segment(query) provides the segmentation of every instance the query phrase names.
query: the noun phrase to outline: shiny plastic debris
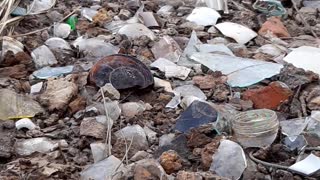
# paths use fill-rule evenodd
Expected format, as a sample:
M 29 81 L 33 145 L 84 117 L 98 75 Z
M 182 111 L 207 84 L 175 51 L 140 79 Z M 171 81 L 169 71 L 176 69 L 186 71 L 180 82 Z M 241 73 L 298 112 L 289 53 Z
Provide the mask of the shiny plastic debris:
M 80 180 L 95 180 L 112 179 L 111 177 L 116 174 L 116 170 L 119 165 L 119 172 L 124 167 L 122 164 L 121 160 L 120 160 L 112 155 L 107 158 L 92 165 L 82 171 L 81 174 Z
M 76 15 L 73 15 L 69 17 L 66 22 L 71 28 L 72 31 L 76 29 L 76 25 L 78 21 L 78 17 L 77 19 Z
M 21 119 L 17 121 L 16 121 L 15 125 L 17 130 L 19 130 L 23 128 L 25 128 L 29 130 L 35 129 L 37 126 L 28 118 L 24 118 L 22 119 Z
M 149 37 L 152 40 L 156 39 L 155 38 L 155 34 L 149 29 L 144 25 L 139 23 L 133 23 L 131 24 L 127 24 L 120 28 L 118 32 L 119 34 L 123 34 L 127 36 L 127 37 L 134 38 L 138 38 L 145 35 Z
M 309 46 L 301 46 L 301 47 L 293 49 L 283 60 L 294 65 L 296 67 L 301 68 L 308 71 L 308 70 L 318 74 L 320 75 L 320 65 L 319 61 L 320 57 L 320 48 L 317 48 Z
M 53 77 L 57 77 L 63 75 L 70 74 L 73 70 L 74 66 L 72 65 L 68 66 L 60 67 L 45 67 L 36 71 L 34 71 L 32 75 L 37 78 L 40 79 L 47 79 Z
M 29 7 L 31 8 L 27 10 L 29 15 L 39 14 L 44 12 L 50 9 L 55 5 L 56 1 L 57 0 L 33 0 L 33 1 Z
M 49 66 L 57 64 L 58 62 L 55 57 L 51 50 L 46 46 L 44 45 L 41 46 L 32 51 L 31 55 L 35 64 L 35 65 L 37 69 L 47 66 Z
M 182 85 L 184 86 L 180 86 L 174 89 L 174 93 L 178 95 L 181 95 L 183 97 L 190 96 L 194 96 L 200 98 L 198 99 L 206 100 L 207 98 L 205 94 L 197 87 L 193 85 Z
M 161 71 L 164 72 L 166 77 L 168 78 L 173 77 L 178 78 L 182 80 L 185 80 L 188 76 L 191 71 L 192 70 L 186 67 L 180 66 L 179 66 L 172 62 L 168 60 L 163 58 L 160 58 L 154 62 L 149 66 L 157 68 Z
M 306 140 L 304 136 L 303 135 L 299 135 L 299 136 L 296 137 L 298 138 L 294 138 L 296 139 L 292 141 L 289 137 L 284 138 L 284 139 L 283 143 L 292 151 L 297 150 L 299 151 L 306 147 L 308 145 Z
M 92 18 L 98 13 L 98 11 L 90 8 L 82 8 L 81 11 L 81 15 L 90 21 L 94 21 L 93 20 Z
M 240 179 L 241 176 L 243 172 L 247 166 L 247 161 L 243 150 L 240 145 L 232 141 L 228 140 L 222 140 L 220 143 L 219 147 L 215 153 L 212 157 L 213 160 L 210 169 L 210 171 L 214 172 L 218 175 L 224 177 L 226 177 L 232 179 Z
M 296 163 L 289 167 L 289 170 L 291 170 L 298 173 L 309 176 L 318 171 L 319 169 L 320 171 L 320 159 L 319 157 L 314 155 L 315 154 L 311 154 L 304 159 Z
M 291 141 L 294 141 L 297 137 L 299 135 L 302 133 L 308 124 L 310 120 L 310 118 L 308 117 L 306 118 L 300 118 L 288 120 L 282 121 L 280 121 L 280 124 L 282 133 L 289 137 Z
M 199 127 L 202 125 L 215 122 L 217 119 L 217 113 L 215 109 L 207 103 L 205 102 L 194 100 L 188 108 L 184 111 L 176 122 L 176 124 L 175 129 L 181 132 L 185 133 L 189 132 L 190 129 Z
M 205 5 L 210 8 L 214 9 L 218 11 L 224 10 L 224 13 L 228 13 L 228 9 L 227 0 L 198 0 L 196 4 L 196 6 L 203 6 Z
M 259 82 L 267 78 L 269 78 L 280 73 L 280 71 L 283 67 L 283 65 L 269 62 L 245 58 L 235 57 L 231 56 L 214 54 L 206 53 L 194 53 L 190 58 L 206 66 L 210 69 L 214 71 L 219 71 L 228 76 L 228 80 L 227 81 L 230 86 L 235 87 L 245 87 Z
M 224 54 L 232 56 L 236 56 L 233 53 L 226 45 L 222 44 L 200 44 L 202 45 L 198 45 L 194 46 L 198 49 L 199 52 L 208 53 L 217 53 Z
M 169 60 L 173 62 L 177 62 L 182 54 L 182 50 L 180 48 L 178 44 L 174 39 L 169 36 L 163 36 L 159 41 L 155 43 L 151 50 L 157 60 L 159 58 L 164 58 Z
M 224 22 L 222 23 L 216 24 L 215 27 L 224 35 L 233 39 L 240 44 L 245 44 L 257 36 L 257 33 L 247 27 L 246 27 L 242 25 L 230 22 Z
M 279 127 L 279 122 L 276 114 L 274 111 L 266 109 L 259 110 L 254 110 L 238 113 L 234 118 L 232 122 L 232 127 L 235 133 L 235 135 L 240 144 L 245 147 L 263 147 L 271 145 L 276 138 Z
M 120 49 L 118 47 L 114 46 L 111 44 L 106 42 L 102 39 L 98 38 L 91 38 L 87 39 L 82 36 L 78 38 L 77 38 L 73 44 L 75 47 L 79 48 L 79 50 L 83 52 L 86 56 L 91 57 L 102 57 L 118 53 Z
M 206 26 L 215 25 L 218 19 L 221 17 L 219 13 L 213 9 L 206 7 L 196 7 L 192 12 L 187 18 L 188 21 L 196 23 L 198 25 Z
M 94 65 L 90 71 L 89 78 L 90 82 L 95 85 L 99 87 L 103 87 L 106 83 L 110 83 L 117 89 L 125 89 L 137 87 L 141 89 L 146 88 L 154 84 L 153 77 L 149 69 L 139 60 L 131 56 L 118 54 L 105 57 L 100 60 Z
M 47 153 L 54 150 L 59 147 L 59 143 L 62 144 L 66 144 L 66 141 L 64 140 L 57 141 L 53 141 L 49 139 L 44 137 L 39 137 L 41 138 L 35 138 L 23 140 L 18 140 L 15 144 L 15 149 L 18 154 L 23 156 L 27 156 L 32 154 L 33 153 L 38 152 L 43 153 Z
M 198 50 L 196 47 L 197 45 L 201 45 L 202 43 L 198 38 L 196 33 L 194 30 L 191 34 L 191 36 L 187 45 L 183 52 L 183 53 L 179 59 L 178 64 L 179 65 L 190 67 L 194 67 L 196 65 L 194 64 L 199 64 L 199 63 L 191 59 L 190 60 L 190 56 L 194 53 L 199 51 Z
M 276 0 L 258 0 L 253 4 L 253 8 L 261 12 L 270 16 L 281 16 L 286 14 L 286 10 L 283 6 L 280 1 Z
M 48 49 L 55 50 L 71 50 L 71 48 L 68 42 L 61 38 L 57 37 L 52 37 L 54 38 L 51 38 L 45 41 L 45 44 L 50 48 Z
M 159 27 L 159 23 L 157 21 L 153 12 L 142 12 L 140 13 L 139 14 L 139 15 L 141 18 L 145 26 L 150 28 L 155 27 Z

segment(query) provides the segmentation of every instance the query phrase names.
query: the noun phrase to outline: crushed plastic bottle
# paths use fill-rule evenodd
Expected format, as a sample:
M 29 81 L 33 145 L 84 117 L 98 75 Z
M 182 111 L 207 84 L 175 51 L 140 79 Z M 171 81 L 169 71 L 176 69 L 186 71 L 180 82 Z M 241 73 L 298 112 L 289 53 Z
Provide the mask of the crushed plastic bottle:
M 253 8 L 261 12 L 270 16 L 281 16 L 286 14 L 286 10 L 283 6 L 280 1 L 276 0 L 258 0 L 253 4 Z
M 59 77 L 57 76 L 68 74 L 72 72 L 74 67 L 75 66 L 69 65 L 71 66 L 57 67 L 48 67 L 48 66 L 33 72 L 33 76 L 39 79 L 47 79 L 51 77 Z

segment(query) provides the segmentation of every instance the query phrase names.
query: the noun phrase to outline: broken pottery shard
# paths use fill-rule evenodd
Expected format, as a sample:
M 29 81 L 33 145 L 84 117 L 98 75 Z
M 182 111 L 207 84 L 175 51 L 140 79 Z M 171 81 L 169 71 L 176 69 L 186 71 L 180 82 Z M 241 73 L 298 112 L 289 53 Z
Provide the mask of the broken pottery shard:
M 267 87 L 262 87 L 258 89 L 250 89 L 244 92 L 243 95 L 243 99 L 246 100 L 251 100 L 253 103 L 255 108 L 258 109 L 273 109 L 273 110 L 277 109 L 279 105 L 288 100 L 289 98 L 293 93 L 289 87 L 285 84 L 279 81 L 275 81 L 266 86 Z
M 247 166 L 247 161 L 243 150 L 240 145 L 232 141 L 228 140 L 223 140 L 220 144 L 218 149 L 215 153 L 212 158 L 213 160 L 210 169 L 210 171 L 214 172 L 218 175 L 224 177 L 226 177 L 232 179 L 239 179 Z
M 71 26 L 69 24 L 63 23 L 56 23 L 53 27 L 53 32 L 55 37 L 66 38 L 68 37 L 71 32 Z
M 296 172 L 307 176 L 311 175 L 319 170 L 320 170 L 320 158 L 314 155 L 315 154 L 311 154 L 308 156 L 303 160 L 296 163 L 289 167 L 289 170 L 295 171 Z
M 307 71 L 312 71 L 315 73 L 320 74 L 320 65 L 319 61 L 320 57 L 320 48 L 318 48 L 307 46 L 302 46 L 300 47 L 295 49 L 286 56 L 283 60 L 294 65 L 296 67 L 301 68 Z
M 198 45 L 194 46 L 198 49 L 199 52 L 208 53 L 220 53 L 232 56 L 236 56 L 233 53 L 226 45 L 222 44 L 200 44 L 202 45 Z
M 119 166 L 118 172 L 119 171 L 125 167 L 122 164 L 121 160 L 120 160 L 112 155 L 107 158 L 101 161 L 90 166 L 82 171 L 81 174 L 80 180 L 99 180 L 112 179 L 112 176 L 116 174 L 117 167 Z
M 22 95 L 18 94 L 11 90 L 7 89 L 0 89 L 0 119 L 5 120 L 12 118 L 14 119 L 24 117 L 32 117 L 39 113 L 40 113 L 44 112 L 43 108 L 39 105 L 40 104 L 27 96 Z
M 195 23 L 198 25 L 208 26 L 213 25 L 215 25 L 217 21 L 221 16 L 220 15 L 216 10 L 206 7 L 196 7 L 192 12 L 187 18 L 187 20 Z
M 191 69 L 186 67 L 176 65 L 176 64 L 171 61 L 168 60 L 163 58 L 160 58 L 154 62 L 149 66 L 157 68 L 161 71 L 164 72 L 166 77 L 168 78 L 173 77 L 181 79 L 181 80 L 185 80 L 188 76 L 191 71 Z
M 48 80 L 47 85 L 46 91 L 40 96 L 40 100 L 43 105 L 47 106 L 50 111 L 57 110 L 61 110 L 65 109 L 72 97 L 78 92 L 78 88 L 76 84 L 75 83 L 70 81 L 66 78 L 62 78 L 58 79 L 52 79 Z
M 57 77 L 63 75 L 70 74 L 73 70 L 74 66 L 72 65 L 68 66 L 60 67 L 45 67 L 38 70 L 34 71 L 32 75 L 37 78 L 40 79 L 47 79 L 53 77 Z
M 25 128 L 29 130 L 35 129 L 36 127 L 36 125 L 28 118 L 25 118 L 18 120 L 15 124 L 17 130 L 19 130 L 23 128 Z
M 56 2 L 56 0 L 34 0 L 30 6 L 30 9 L 28 11 L 30 15 L 39 14 L 44 12 L 48 10 L 54 6 Z
M 186 134 L 190 129 L 199 127 L 202 125 L 215 122 L 217 119 L 217 111 L 211 106 L 208 103 L 196 100 L 192 102 L 190 106 L 184 111 L 176 122 L 176 124 L 175 129 Z
M 146 27 L 159 27 L 159 23 L 157 21 L 153 12 L 142 12 L 138 14 L 140 15 L 139 16 L 143 19 L 142 20 Z
M 54 38 L 51 38 L 45 41 L 45 44 L 50 48 L 48 49 L 55 50 L 71 50 L 71 48 L 68 42 L 61 38 L 57 37 L 52 37 Z
M 90 21 L 93 21 L 93 17 L 98 13 L 98 11 L 90 8 L 82 8 L 81 11 L 81 15 Z
M 230 22 L 225 22 L 215 25 L 215 26 L 222 34 L 233 39 L 240 44 L 245 44 L 257 36 L 257 33 L 247 27 L 243 26 L 242 25 Z
M 116 132 L 115 135 L 118 138 L 123 138 L 130 142 L 132 140 L 138 148 L 138 150 L 146 150 L 149 148 L 147 138 L 144 130 L 141 126 L 137 125 L 132 125 L 134 126 L 128 126 Z
M 167 59 L 173 62 L 177 62 L 182 54 L 182 50 L 181 50 L 179 45 L 174 39 L 169 36 L 164 36 L 157 42 L 154 45 L 151 49 L 151 50 L 154 55 L 156 59 L 163 58 Z
M 79 48 L 79 51 L 83 52 L 86 56 L 91 57 L 102 57 L 114 54 L 116 54 L 119 52 L 119 48 L 111 44 L 104 41 L 103 39 L 99 38 L 91 38 L 87 39 L 81 36 L 82 37 L 77 38 L 73 44 L 76 48 Z
M 57 64 L 58 62 L 55 57 L 51 50 L 46 46 L 44 45 L 41 46 L 32 51 L 31 55 L 35 64 L 36 68 L 38 68 L 38 69 L 45 66 L 49 66 Z
M 106 147 L 104 143 L 91 143 L 90 146 L 93 158 L 95 163 L 96 163 L 104 159 L 105 157 L 104 153 L 105 149 L 105 147 Z
M 181 95 L 183 97 L 190 96 L 194 96 L 200 98 L 198 99 L 206 100 L 207 98 L 205 94 L 197 87 L 193 85 L 182 85 L 184 86 L 180 86 L 174 89 L 175 94 Z
M 166 92 L 173 92 L 171 85 L 172 84 L 168 81 L 163 80 L 156 77 L 154 77 L 154 87 L 163 87 Z
M 18 154 L 23 156 L 27 156 L 32 154 L 33 153 L 38 152 L 43 153 L 47 153 L 59 147 L 59 143 L 60 143 L 63 141 L 65 142 L 65 140 L 58 141 L 53 141 L 47 138 L 41 137 L 42 138 L 37 138 L 22 140 L 18 140 L 15 144 L 15 149 Z
M 210 69 L 214 71 L 219 71 L 228 77 L 227 81 L 230 86 L 235 87 L 245 87 L 259 82 L 267 78 L 269 78 L 280 73 L 280 71 L 283 67 L 283 65 L 269 62 L 256 60 L 245 58 L 235 57 L 224 55 L 213 54 L 205 53 L 194 53 L 190 58 L 206 66 Z
M 154 40 L 156 38 L 154 33 L 144 25 L 139 23 L 133 23 L 131 24 L 127 24 L 120 28 L 118 32 L 119 34 L 123 34 L 127 36 L 127 37 L 134 38 L 138 38 L 145 35 L 146 36 L 147 36 L 152 40 Z
M 282 133 L 289 137 L 291 141 L 294 141 L 298 135 L 300 135 L 307 126 L 310 120 L 309 118 L 299 118 L 295 119 L 288 120 L 282 121 L 280 121 L 280 124 Z
M 95 85 L 99 87 L 103 87 L 106 83 L 110 83 L 117 89 L 125 89 L 137 87 L 141 89 L 146 88 L 154 84 L 153 77 L 149 69 L 139 60 L 131 56 L 116 54 L 118 55 L 114 55 L 108 56 L 100 60 L 94 65 L 90 71 L 89 78 L 90 82 Z

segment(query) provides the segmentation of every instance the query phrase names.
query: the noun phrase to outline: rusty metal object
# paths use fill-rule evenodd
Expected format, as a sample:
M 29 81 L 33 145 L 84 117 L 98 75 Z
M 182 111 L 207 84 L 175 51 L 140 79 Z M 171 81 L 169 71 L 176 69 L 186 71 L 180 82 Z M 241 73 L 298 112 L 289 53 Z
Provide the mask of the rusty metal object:
M 93 84 L 99 87 L 103 86 L 107 83 L 111 83 L 115 88 L 119 90 L 123 89 L 136 88 L 142 89 L 151 86 L 154 82 L 153 77 L 148 67 L 139 60 L 131 56 L 119 54 L 116 54 L 105 57 L 100 60 L 94 65 L 90 71 L 89 77 L 89 81 Z

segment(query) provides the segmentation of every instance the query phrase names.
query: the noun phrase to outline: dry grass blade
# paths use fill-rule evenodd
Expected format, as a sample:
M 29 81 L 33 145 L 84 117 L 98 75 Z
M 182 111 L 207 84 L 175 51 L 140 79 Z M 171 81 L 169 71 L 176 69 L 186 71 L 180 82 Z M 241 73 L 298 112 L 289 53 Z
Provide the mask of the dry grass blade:
M 107 129 L 106 144 L 105 142 L 106 146 L 105 151 L 107 150 L 107 153 L 104 154 L 107 154 L 109 157 L 111 154 L 111 134 L 112 124 L 112 120 L 110 119 L 106 105 L 106 102 L 104 94 L 103 88 L 100 88 L 101 94 L 102 94 L 103 102 L 105 110 L 107 122 Z
M 2 17 L 1 15 L 1 19 L 0 24 L 1 22 L 0 29 L 0 35 L 1 35 L 6 26 L 8 22 L 7 22 L 12 8 L 15 2 L 14 0 L 4 0 L 2 4 L 1 3 L 0 15 L 4 14 Z

